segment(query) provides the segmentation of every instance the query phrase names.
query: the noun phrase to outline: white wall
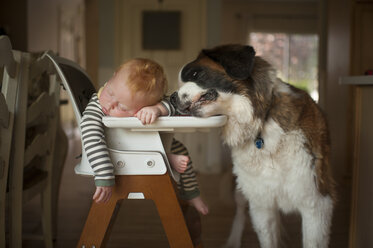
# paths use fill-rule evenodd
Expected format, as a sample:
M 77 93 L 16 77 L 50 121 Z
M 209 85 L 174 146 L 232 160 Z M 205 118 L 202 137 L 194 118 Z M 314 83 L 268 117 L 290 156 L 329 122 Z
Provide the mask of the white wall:
M 348 87 L 339 84 L 339 77 L 349 75 L 350 71 L 350 48 L 351 44 L 350 39 L 351 34 L 350 30 L 351 20 L 351 1 L 347 0 L 332 0 L 328 2 L 328 12 L 327 55 L 326 87 L 325 104 L 325 110 L 329 123 L 329 128 L 331 133 L 332 151 L 331 149 L 333 171 L 336 175 L 338 179 L 343 179 L 344 174 L 349 166 L 352 151 L 348 150 L 348 141 L 347 133 L 352 131 L 351 126 L 349 123 L 350 114 L 352 110 L 350 98 L 350 92 Z
M 115 19 L 115 0 L 99 0 L 99 64 L 98 81 L 98 85 L 101 86 L 111 77 L 115 68 Z
M 84 14 L 84 4 L 83 0 L 28 0 L 28 18 L 28 35 L 28 51 L 35 52 L 50 50 L 64 57 L 72 60 L 78 63 L 85 69 L 85 45 Z
M 115 0 L 99 0 L 99 52 L 99 85 L 103 85 L 107 78 L 111 76 L 115 68 L 115 46 L 114 42 L 115 34 L 115 22 L 114 18 L 115 14 Z M 206 12 L 206 21 L 207 25 L 206 32 L 206 47 L 212 47 L 221 43 L 221 4 L 222 0 L 207 0 Z
M 27 33 L 28 41 L 28 50 L 32 52 L 42 51 L 47 50 L 51 50 L 56 52 L 58 48 L 58 10 L 59 0 L 28 0 L 28 14 L 28 35 Z
M 306 33 L 318 31 L 318 1 L 243 1 L 223 0 L 222 5 L 222 43 L 240 43 L 245 44 L 247 41 L 247 36 L 250 30 L 259 29 L 269 31 L 276 31 L 280 30 L 302 32 Z
M 80 64 L 84 69 L 85 65 L 84 19 L 84 4 L 83 0 L 29 0 L 27 10 L 28 28 L 27 26 L 28 34 L 28 51 L 33 52 L 38 52 L 50 50 L 61 56 L 72 60 Z M 65 124 L 75 125 L 75 118 L 73 113 L 71 104 L 61 106 L 61 121 Z M 61 99 L 69 99 L 65 91 L 61 91 Z

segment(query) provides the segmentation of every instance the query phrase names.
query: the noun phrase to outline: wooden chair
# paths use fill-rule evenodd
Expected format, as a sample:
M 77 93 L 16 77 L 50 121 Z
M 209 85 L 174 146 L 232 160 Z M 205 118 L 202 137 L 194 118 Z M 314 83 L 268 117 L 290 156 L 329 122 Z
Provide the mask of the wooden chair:
M 177 129 L 185 129 L 189 130 L 209 126 L 222 126 L 225 122 L 225 117 L 218 117 L 218 122 L 213 118 L 209 120 L 215 123 L 201 124 L 196 118 L 190 117 L 186 119 L 181 119 L 175 123 L 175 119 L 171 120 L 168 118 L 183 118 L 179 117 L 158 118 L 157 125 L 143 126 L 140 121 L 135 118 L 124 118 L 104 117 L 103 121 L 106 126 L 105 135 L 111 159 L 115 167 L 116 181 L 112 196 L 107 204 L 98 204 L 93 202 L 77 247 L 104 247 L 110 232 L 111 223 L 115 220 L 116 208 L 124 199 L 152 199 L 156 206 L 170 246 L 179 248 L 186 247 L 192 247 L 199 244 L 193 244 L 181 209 L 175 192 L 172 178 L 177 179 L 177 174 L 173 173 L 167 159 L 166 152 L 171 142 L 172 135 L 166 134 L 161 137 L 160 132 L 173 132 Z M 46 53 L 45 55 L 53 62 L 64 86 L 70 96 L 78 124 L 81 120 L 82 114 L 88 101 L 95 90 L 86 74 L 80 67 L 68 60 Z M 83 148 L 81 161 L 75 168 L 76 174 L 93 175 Z
M 52 184 L 52 197 L 51 201 L 52 213 L 52 229 L 53 241 L 57 240 L 58 224 L 58 207 L 59 195 L 61 182 L 65 161 L 67 157 L 68 149 L 68 140 L 67 136 L 62 127 L 59 119 L 58 118 L 57 123 L 58 123 L 56 133 L 55 141 L 55 145 L 53 157 Z M 59 114 L 56 116 L 59 118 Z
M 16 73 L 17 67 L 18 65 L 13 56 L 11 44 L 7 36 L 0 36 L 0 69 L 1 83 L 0 106 L 0 180 L 0 247 L 5 247 L 6 240 L 5 231 L 5 221 L 6 203 L 9 163 L 11 143 L 15 112 L 16 94 L 18 83 L 20 79 Z
M 22 239 L 26 237 L 34 239 L 39 237 L 34 235 L 22 236 L 22 205 L 37 195 L 41 195 L 41 216 L 44 242 L 46 247 L 53 247 L 53 221 L 52 208 L 56 203 L 52 204 L 52 200 L 57 200 L 52 196 L 53 188 L 53 182 L 55 178 L 60 179 L 56 175 L 56 167 L 61 173 L 61 168 L 54 164 L 56 137 L 59 124 L 59 93 L 60 87 L 56 79 L 56 75 L 52 73 L 51 67 L 51 63 L 47 60 L 40 58 L 40 54 L 33 54 L 17 51 L 13 51 L 15 59 L 19 64 L 17 73 L 20 78 L 17 94 L 15 117 L 9 172 L 9 247 L 22 247 Z M 63 155 L 63 150 L 67 151 L 67 142 L 65 147 L 61 147 Z

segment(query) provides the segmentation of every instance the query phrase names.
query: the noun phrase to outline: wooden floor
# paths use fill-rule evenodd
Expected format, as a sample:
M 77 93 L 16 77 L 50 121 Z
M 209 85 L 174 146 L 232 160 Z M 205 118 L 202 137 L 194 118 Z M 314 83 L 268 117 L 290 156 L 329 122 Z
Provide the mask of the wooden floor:
M 74 174 L 73 168 L 76 163 L 74 158 L 80 154 L 80 141 L 70 136 L 69 155 L 64 170 L 60 192 L 58 224 L 58 235 L 54 246 L 62 248 L 75 247 L 78 240 L 91 203 L 91 198 L 94 191 L 94 186 L 92 178 L 79 176 Z M 107 247 L 143 248 L 169 247 L 155 208 L 151 200 L 126 200 L 121 206 L 108 243 Z M 206 216 L 202 216 L 202 232 L 203 248 L 214 248 L 221 247 L 227 239 L 235 209 L 233 199 L 230 193 L 230 181 L 229 174 L 199 174 L 198 177 L 202 194 L 209 206 L 211 212 Z M 349 180 L 345 180 L 345 182 L 339 183 L 338 192 L 339 199 L 334 213 L 330 247 L 342 248 L 348 246 L 349 203 L 350 199 Z M 41 231 L 39 216 L 40 206 L 38 197 L 24 206 L 24 232 L 31 232 L 36 233 Z M 297 215 L 284 217 L 284 226 L 287 233 L 286 247 L 301 247 L 301 221 Z M 249 220 L 246 220 L 246 225 L 241 247 L 259 247 L 258 240 Z M 31 241 L 25 240 L 23 243 L 25 248 L 43 247 L 42 241 Z

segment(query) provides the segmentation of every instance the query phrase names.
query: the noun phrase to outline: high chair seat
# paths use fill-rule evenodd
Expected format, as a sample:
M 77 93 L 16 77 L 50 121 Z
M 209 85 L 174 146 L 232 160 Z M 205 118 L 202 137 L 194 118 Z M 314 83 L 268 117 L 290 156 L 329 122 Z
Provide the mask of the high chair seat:
M 214 127 L 220 127 L 226 123 L 226 116 L 215 116 L 208 118 L 203 118 L 180 116 L 174 116 L 172 117 L 159 117 L 154 124 L 144 125 L 135 117 L 120 118 L 116 117 L 103 117 L 103 122 L 106 127 L 105 133 L 110 155 L 115 168 L 115 175 L 157 175 L 165 174 L 167 168 L 176 181 L 178 180 L 178 173 L 172 170 L 166 158 L 164 161 L 166 165 L 164 167 L 162 156 L 166 157 L 166 152 L 169 148 L 173 132 L 194 132 L 198 131 L 205 132 Z M 75 168 L 75 173 L 83 175 L 93 175 L 93 171 L 90 166 L 84 151 L 83 150 L 82 160 Z

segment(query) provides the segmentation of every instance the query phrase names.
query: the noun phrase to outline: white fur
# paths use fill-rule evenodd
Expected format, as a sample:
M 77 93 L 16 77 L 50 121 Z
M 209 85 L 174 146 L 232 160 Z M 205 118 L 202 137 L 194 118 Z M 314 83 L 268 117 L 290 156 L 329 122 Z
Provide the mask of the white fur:
M 180 88 L 179 92 L 179 96 L 186 96 L 187 98 L 182 99 L 185 101 L 193 101 L 193 98 L 197 98 L 205 91 L 196 84 L 192 82 L 187 82 Z
M 238 95 L 224 93 L 221 93 L 221 98 L 225 100 L 225 102 L 221 104 L 227 104 L 224 106 L 229 106 L 226 111 L 221 111 L 225 114 L 230 117 L 227 123 L 223 128 L 222 133 L 222 137 L 225 143 L 232 147 L 242 145 L 245 141 L 254 139 L 261 125 L 261 121 L 253 118 L 253 108 L 251 103 L 246 97 Z
M 265 126 L 262 136 L 264 140 L 264 149 L 257 149 L 252 141 L 239 146 L 232 146 L 233 171 L 237 178 L 237 187 L 249 202 L 251 219 L 262 247 L 279 247 L 280 227 L 278 209 L 286 213 L 294 211 L 299 211 L 302 217 L 303 241 L 303 247 L 327 247 L 332 211 L 332 200 L 329 196 L 325 197 L 318 192 L 314 181 L 314 172 L 311 165 L 312 158 L 303 148 L 304 134 L 300 131 L 293 131 L 286 134 L 275 121 L 269 120 Z M 241 212 L 239 204 L 236 212 Z
M 249 202 L 249 211 L 253 226 L 258 236 L 262 248 L 275 248 L 280 246 L 280 229 L 279 210 L 285 213 L 296 211 L 300 213 L 302 217 L 303 247 L 323 248 L 328 246 L 333 204 L 331 197 L 321 195 L 315 184 L 315 172 L 312 163 L 313 159 L 304 146 L 306 137 L 301 129 L 285 132 L 276 121 L 270 118 L 265 123 L 253 117 L 253 107 L 249 98 L 240 95 L 220 92 L 217 101 L 201 106 L 200 110 L 203 116 L 210 116 L 216 114 L 225 114 L 229 117 L 227 123 L 222 130 L 222 139 L 231 147 L 233 164 L 233 172 L 237 177 L 237 190 L 236 201 L 238 198 L 237 210 L 233 225 L 231 234 L 225 247 L 240 247 L 244 223 L 242 212 L 245 206 L 238 194 L 242 194 Z M 184 85 L 179 91 L 179 97 L 184 95 L 191 101 L 200 96 L 205 90 L 190 82 Z M 274 91 L 286 93 L 292 93 L 288 85 L 277 82 Z M 264 141 L 264 146 L 261 150 L 255 146 L 254 141 L 261 127 L 261 136 Z
M 247 201 L 245 197 L 242 193 L 241 191 L 237 190 L 236 189 L 235 194 L 236 212 L 233 221 L 233 223 L 229 237 L 224 247 L 227 248 L 237 248 L 241 246 L 241 241 L 245 225 Z

